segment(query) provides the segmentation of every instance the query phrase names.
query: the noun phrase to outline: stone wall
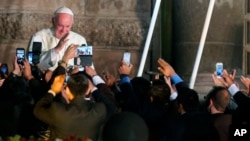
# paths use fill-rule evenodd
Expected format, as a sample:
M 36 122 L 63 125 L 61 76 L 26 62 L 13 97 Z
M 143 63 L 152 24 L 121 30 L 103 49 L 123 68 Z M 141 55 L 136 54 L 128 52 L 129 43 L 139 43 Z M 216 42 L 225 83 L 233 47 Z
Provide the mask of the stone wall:
M 215 68 L 215 62 L 223 62 L 226 69 L 230 69 L 235 68 L 241 70 L 242 66 L 243 34 L 244 12 L 243 13 L 244 5 L 244 0 L 216 0 L 210 23 L 202 56 L 199 69 L 199 73 L 208 73 L 212 72 Z M 175 52 L 174 55 L 177 56 L 174 63 L 176 68 L 180 73 L 190 75 L 192 71 L 201 37 L 209 3 L 209 0 L 179 0 L 177 1 L 173 1 L 174 15 L 173 26 L 174 24 L 174 48 Z
M 116 73 L 123 51 L 127 50 L 132 52 L 132 62 L 135 67 L 132 75 L 136 74 L 147 33 L 150 21 L 151 11 L 151 1 L 139 0 L 17 0 L 13 1 L 5 0 L 1 0 L 0 3 L 0 55 L 0 62 L 7 62 L 10 68 L 12 68 L 12 64 L 15 53 L 15 49 L 18 47 L 22 47 L 27 48 L 30 36 L 37 31 L 43 28 L 50 27 L 51 25 L 51 18 L 55 9 L 64 5 L 72 9 L 75 15 L 75 22 L 73 26 L 73 30 L 81 34 L 86 38 L 89 45 L 93 45 L 94 49 L 94 63 L 97 71 L 101 72 L 105 69 L 109 69 L 112 73 Z
M 230 71 L 233 69 L 237 69 L 237 78 L 242 74 L 243 36 L 244 12 L 244 0 L 215 0 L 215 3 L 203 51 L 194 88 L 201 94 L 206 94 L 213 87 L 213 82 L 211 77 L 211 73 L 215 70 L 215 66 L 216 62 L 224 62 L 224 67 Z M 183 76 L 187 82 L 190 81 L 199 45 L 208 8 L 210 0 L 177 0 L 173 2 L 173 31 L 174 29 L 173 40 L 174 45 L 173 48 L 174 52 L 173 53 L 174 66 L 177 72 Z

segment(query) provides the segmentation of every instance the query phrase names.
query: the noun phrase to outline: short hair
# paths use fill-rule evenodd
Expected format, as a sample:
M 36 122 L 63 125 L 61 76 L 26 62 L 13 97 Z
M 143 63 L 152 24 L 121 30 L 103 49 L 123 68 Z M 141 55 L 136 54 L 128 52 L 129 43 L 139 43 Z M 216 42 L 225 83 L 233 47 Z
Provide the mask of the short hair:
M 85 95 L 88 89 L 89 85 L 89 81 L 87 77 L 84 74 L 78 73 L 74 74 L 72 74 L 67 82 L 67 85 L 69 89 L 74 96 L 80 96 Z
M 216 109 L 223 112 L 225 111 L 230 102 L 230 99 L 231 97 L 227 89 L 227 88 L 220 86 L 215 86 L 208 94 L 206 98 L 206 103 L 207 105 L 205 106 L 209 106 L 209 103 L 210 99 L 212 100 Z
M 165 103 L 169 102 L 169 97 L 171 92 L 170 89 L 169 85 L 168 85 L 164 82 L 161 80 L 154 80 L 150 89 L 148 95 L 153 98 L 153 103 L 158 104 L 167 104 Z
M 198 110 L 199 108 L 199 98 L 198 94 L 195 90 L 185 87 L 183 88 L 181 88 L 177 90 L 178 94 L 177 98 L 177 102 L 178 104 L 182 104 L 183 108 L 186 112 L 193 112 Z

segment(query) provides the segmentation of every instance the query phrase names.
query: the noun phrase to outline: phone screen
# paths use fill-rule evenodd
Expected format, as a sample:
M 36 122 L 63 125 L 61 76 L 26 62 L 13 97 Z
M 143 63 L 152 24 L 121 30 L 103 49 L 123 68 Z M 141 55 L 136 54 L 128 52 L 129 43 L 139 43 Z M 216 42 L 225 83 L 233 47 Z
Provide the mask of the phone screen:
M 79 48 L 78 46 L 77 53 L 79 55 L 93 55 L 93 53 L 92 46 L 80 46 Z
M 216 63 L 216 71 L 217 77 L 221 77 L 223 73 L 223 63 Z
M 8 65 L 6 64 L 2 64 L 1 67 L 0 72 L 1 70 L 0 75 L 1 73 L 1 78 L 5 78 L 8 74 Z
M 16 50 L 17 62 L 18 64 L 22 64 L 24 60 L 25 56 L 25 49 L 23 48 L 17 48 Z
M 33 64 L 32 59 L 33 61 L 32 57 L 33 59 L 33 53 L 32 52 L 28 52 L 28 60 L 30 64 Z
M 124 52 L 123 56 L 123 60 L 126 64 L 130 65 L 131 53 L 129 52 Z

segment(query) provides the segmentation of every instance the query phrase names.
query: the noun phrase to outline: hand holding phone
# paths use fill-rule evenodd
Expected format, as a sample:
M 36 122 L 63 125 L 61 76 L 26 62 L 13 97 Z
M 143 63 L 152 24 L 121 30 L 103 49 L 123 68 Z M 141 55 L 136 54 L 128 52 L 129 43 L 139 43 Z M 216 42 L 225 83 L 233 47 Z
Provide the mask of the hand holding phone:
M 130 63 L 131 59 L 131 53 L 129 52 L 124 52 L 123 55 L 123 61 L 128 65 L 130 65 L 131 61 Z
M 25 49 L 23 48 L 18 48 L 16 49 L 17 63 L 19 64 L 23 64 L 23 63 L 25 56 Z
M 223 63 L 221 62 L 217 62 L 216 65 L 216 74 L 217 78 L 221 78 L 223 73 Z

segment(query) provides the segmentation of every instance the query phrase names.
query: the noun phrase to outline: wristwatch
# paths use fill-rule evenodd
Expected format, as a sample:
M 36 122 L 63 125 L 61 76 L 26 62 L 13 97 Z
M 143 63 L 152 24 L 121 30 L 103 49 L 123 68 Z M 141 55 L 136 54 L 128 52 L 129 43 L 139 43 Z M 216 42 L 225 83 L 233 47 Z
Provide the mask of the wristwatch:
M 60 60 L 58 63 L 58 65 L 65 64 L 67 67 L 67 62 L 63 61 L 65 60 Z

